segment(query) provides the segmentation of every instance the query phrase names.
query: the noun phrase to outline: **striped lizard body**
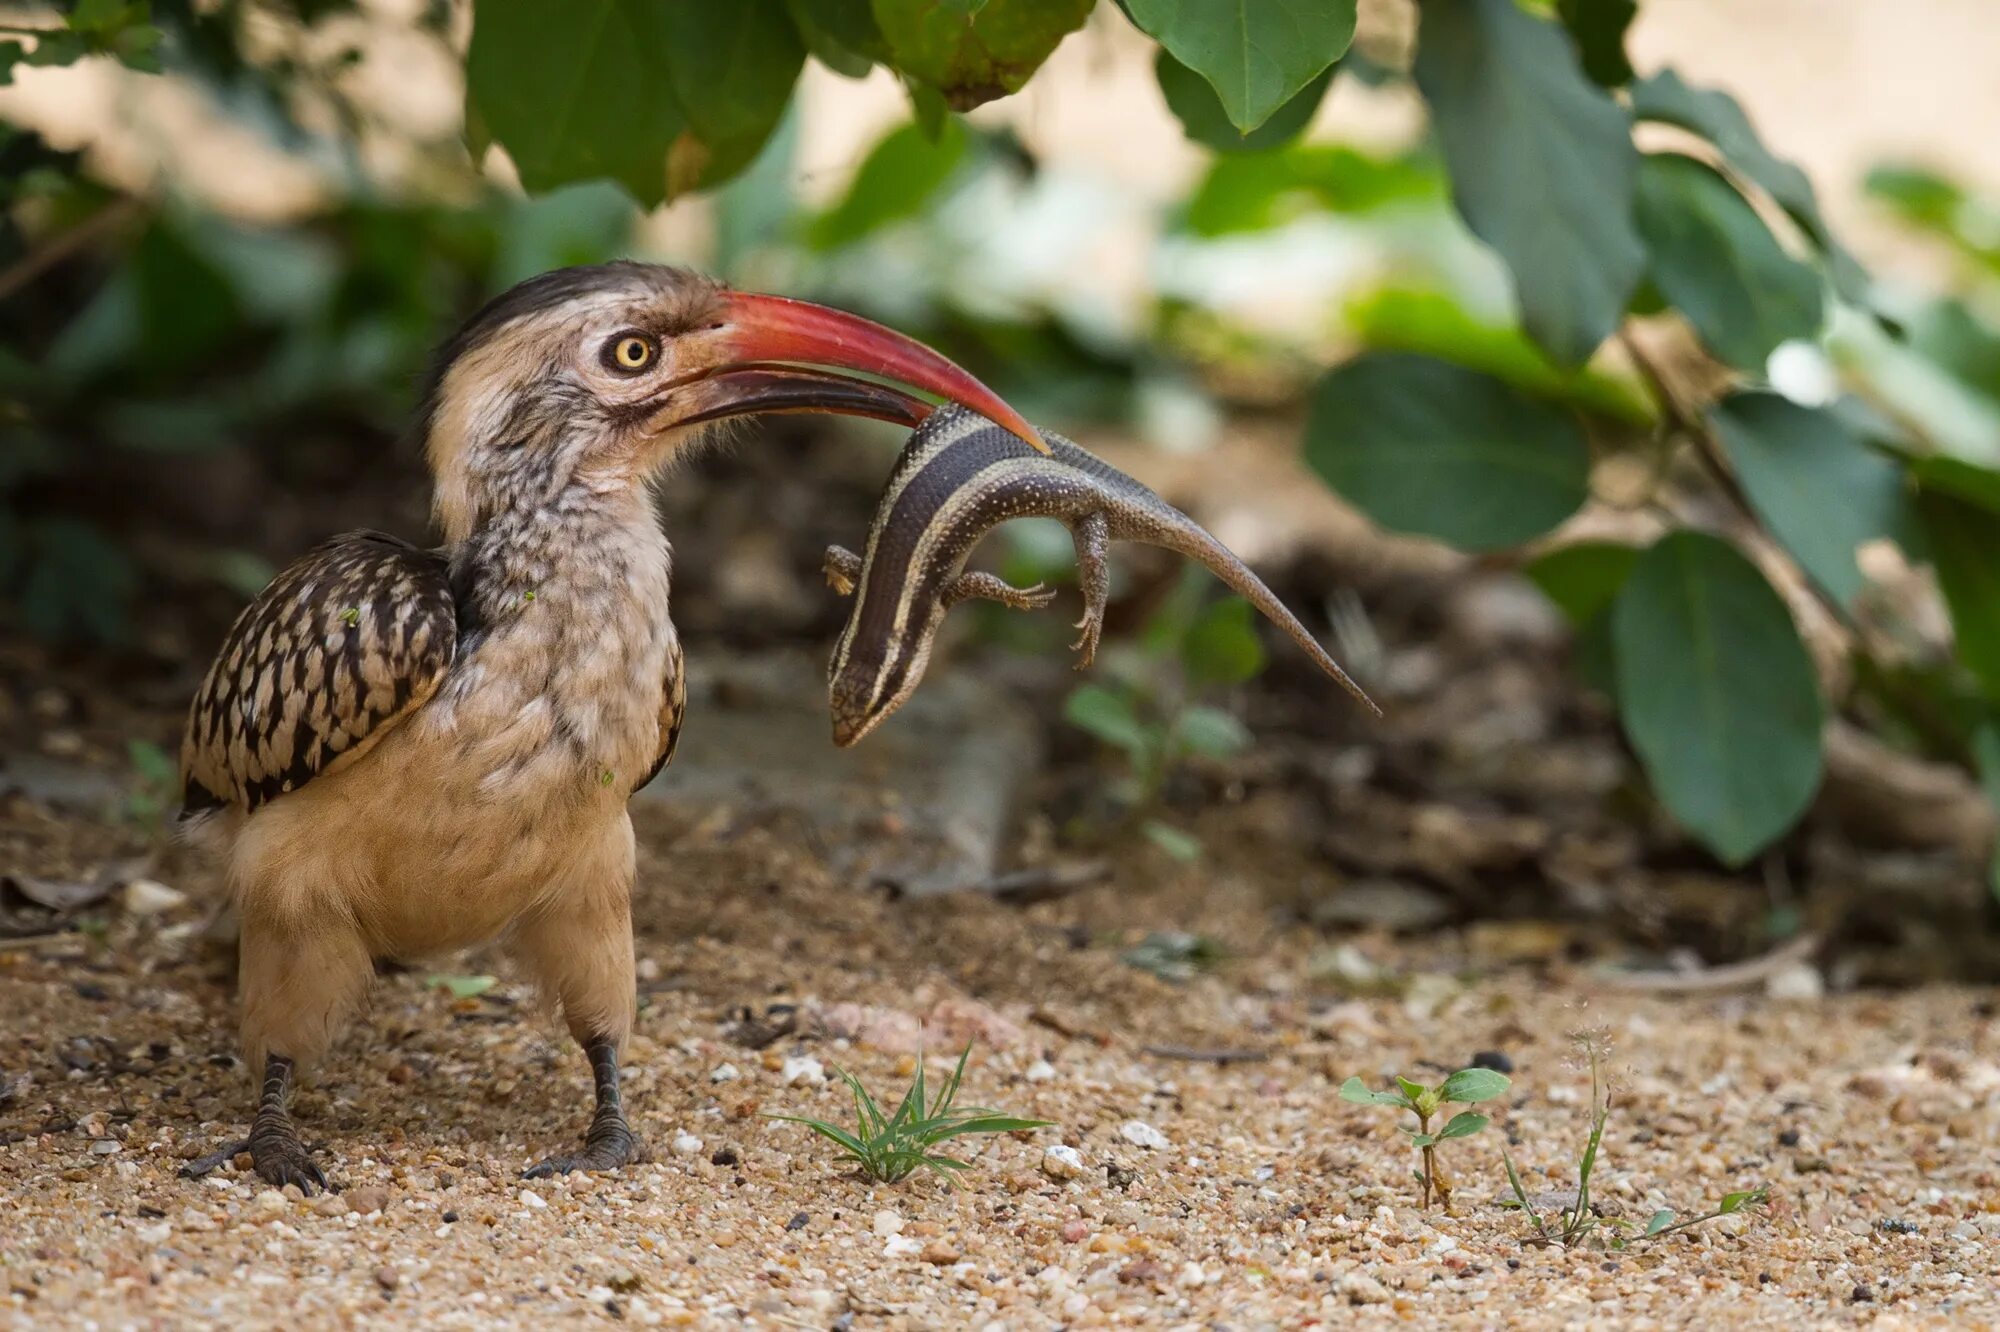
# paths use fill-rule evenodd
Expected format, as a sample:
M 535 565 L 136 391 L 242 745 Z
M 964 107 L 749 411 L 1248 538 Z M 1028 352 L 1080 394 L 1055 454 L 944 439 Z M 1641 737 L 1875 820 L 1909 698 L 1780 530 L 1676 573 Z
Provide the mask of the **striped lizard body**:
M 856 597 L 831 662 L 829 691 L 836 745 L 851 746 L 897 709 L 915 691 L 927 665 L 936 632 L 951 606 L 978 597 L 1025 610 L 1046 605 L 1055 595 L 1038 587 L 1015 588 L 992 574 L 964 572 L 972 549 L 995 527 L 1015 517 L 1054 517 L 1073 532 L 1083 601 L 1078 669 L 1094 661 L 1109 589 L 1106 549 L 1113 539 L 1156 545 L 1201 562 L 1294 640 L 1327 674 L 1378 715 L 1380 710 L 1264 583 L 1210 533 L 1139 482 L 1053 432 L 1040 432 L 1052 453 L 1042 456 L 1002 428 L 970 411 L 946 405 L 916 429 L 899 457 L 875 514 L 863 554 L 834 545 L 826 551 L 825 572 L 835 590 Z

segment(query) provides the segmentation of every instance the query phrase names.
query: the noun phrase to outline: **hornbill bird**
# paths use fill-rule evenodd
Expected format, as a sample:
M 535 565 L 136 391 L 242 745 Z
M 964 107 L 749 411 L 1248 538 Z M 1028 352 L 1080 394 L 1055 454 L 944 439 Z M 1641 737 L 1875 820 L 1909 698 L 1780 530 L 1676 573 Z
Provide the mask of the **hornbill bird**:
M 849 314 L 786 298 L 740 293 L 676 267 L 620 262 L 544 273 L 492 300 L 441 347 L 419 415 L 443 546 L 427 550 L 369 530 L 334 537 L 283 571 L 237 619 L 194 699 L 181 752 L 185 826 L 225 857 L 229 891 L 240 912 L 241 1040 L 263 1088 L 248 1137 L 188 1166 L 195 1176 L 244 1151 L 271 1185 L 327 1186 L 286 1109 L 293 1071 L 317 1059 L 368 988 L 377 959 L 408 959 L 500 939 L 557 1005 L 593 1070 L 596 1108 L 581 1151 L 542 1160 L 529 1175 L 619 1167 L 641 1150 L 619 1104 L 618 1063 L 636 1008 L 630 901 L 636 855 L 626 799 L 671 759 L 683 714 L 682 649 L 668 615 L 670 548 L 651 503 L 651 483 L 721 419 L 757 413 L 823 411 L 919 424 L 931 404 L 872 375 L 970 407 L 1042 446 L 1029 425 L 973 377 L 924 345 Z

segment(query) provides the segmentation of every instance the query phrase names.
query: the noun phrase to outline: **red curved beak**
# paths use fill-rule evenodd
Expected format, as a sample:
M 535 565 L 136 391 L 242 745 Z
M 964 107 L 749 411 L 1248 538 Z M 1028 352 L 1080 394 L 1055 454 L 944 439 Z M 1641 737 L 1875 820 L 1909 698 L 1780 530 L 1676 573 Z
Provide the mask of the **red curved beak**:
M 871 417 L 913 426 L 926 418 L 934 406 L 896 386 L 907 386 L 965 407 L 996 422 L 1044 454 L 1049 451 L 1037 432 L 1011 407 L 962 368 L 922 343 L 861 317 L 809 302 L 762 294 L 730 293 L 724 297 L 722 323 L 679 338 L 688 372 L 658 423 L 664 429 L 741 415 L 792 412 L 823 412 Z M 894 385 L 832 373 L 842 371 L 894 381 Z

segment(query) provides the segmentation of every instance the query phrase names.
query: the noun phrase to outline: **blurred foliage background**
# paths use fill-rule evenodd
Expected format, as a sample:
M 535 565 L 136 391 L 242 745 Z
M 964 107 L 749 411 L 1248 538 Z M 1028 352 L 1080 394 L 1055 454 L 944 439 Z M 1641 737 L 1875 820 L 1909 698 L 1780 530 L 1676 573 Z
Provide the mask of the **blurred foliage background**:
M 420 534 L 426 500 L 404 422 L 427 349 L 482 298 L 544 268 L 636 252 L 865 312 L 931 340 L 1053 429 L 1104 432 L 1196 459 L 1247 426 L 1290 442 L 1313 477 L 1375 526 L 1525 572 L 1573 624 L 1576 679 L 1605 697 L 1667 813 L 1725 865 L 1746 863 L 1794 827 L 1820 787 L 1829 717 L 2000 789 L 2000 211 L 1936 161 L 1884 161 L 1865 182 L 1872 207 L 1931 255 L 1926 286 L 1876 279 L 1838 238 L 1807 175 L 1696 69 L 1634 71 L 1627 47 L 1635 0 L 1255 0 L 1213 9 L 1161 0 L 756 0 L 704 6 L 669 0 L 81 0 L 1 8 L 0 183 L 0 627 L 78 662 L 203 658 L 218 621 L 325 530 L 364 522 Z M 1069 702 L 1069 719 L 1129 758 L 1129 801 L 1147 804 L 1178 756 L 1235 754 L 1248 735 L 1213 699 L 1263 667 L 1248 619 L 1195 591 L 1166 596 L 1147 635 Z M 1037 150 L 1041 137 L 1006 110 L 1065 42 L 1088 48 L 1059 94 L 1123 116 L 1170 117 L 1203 156 L 1188 185 L 1152 195 Z M 1363 604 L 1323 596 L 1311 610 L 1376 687 L 1397 694 Z M 850 139 L 837 170 L 805 165 L 849 101 L 878 107 L 887 81 L 908 113 Z M 1062 576 L 1064 542 L 1024 524 L 1004 555 L 1016 577 Z

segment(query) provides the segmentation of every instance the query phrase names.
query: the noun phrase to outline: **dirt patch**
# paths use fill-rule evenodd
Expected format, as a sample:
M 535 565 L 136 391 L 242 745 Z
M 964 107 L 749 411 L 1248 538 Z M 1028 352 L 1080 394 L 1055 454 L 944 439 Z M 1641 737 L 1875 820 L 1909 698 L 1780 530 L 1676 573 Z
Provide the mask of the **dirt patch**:
M 628 1099 L 655 1159 L 615 1175 L 522 1184 L 519 1169 L 581 1131 L 588 1104 L 583 1064 L 496 958 L 452 963 L 503 977 L 486 993 L 456 1000 L 412 972 L 384 977 L 371 1010 L 299 1101 L 304 1125 L 343 1191 L 334 1201 L 289 1198 L 231 1173 L 200 1183 L 175 1178 L 179 1164 L 237 1128 L 250 1088 L 232 1052 L 227 953 L 203 942 L 200 898 L 153 916 L 110 910 L 101 929 L 0 952 L 0 1196 L 7 1198 L 0 1322 L 26 1327 L 128 1324 L 491 1326 L 567 1317 L 633 1323 L 813 1327 L 1185 1325 L 1294 1326 L 1359 1317 L 1552 1326 L 1594 1316 L 1750 1327 L 1993 1319 L 2000 1264 L 2000 1041 L 1990 997 L 1953 987 L 1786 1002 L 1753 993 L 1672 1000 L 1598 993 L 1582 948 L 1554 926 L 1475 926 L 1408 943 L 1371 931 L 1332 940 L 1253 888 L 1275 871 L 1239 812 L 1223 811 L 1201 867 L 1122 847 L 1110 882 L 1028 908 L 968 897 L 901 903 L 833 879 L 809 836 L 777 823 L 646 817 L 639 901 L 642 1008 Z M 844 1113 L 843 1095 L 813 1072 L 841 1062 L 880 1089 L 900 1088 L 914 1057 L 825 1034 L 824 1013 L 855 1023 L 893 1013 L 987 1017 L 966 1095 L 1058 1126 L 976 1144 L 967 1188 L 860 1182 L 806 1134 L 760 1112 Z M 1770 1207 L 1623 1253 L 1534 1248 L 1521 1218 L 1497 1208 L 1502 1133 L 1535 1189 L 1558 1188 L 1580 1144 L 1587 1093 L 1565 1034 L 1582 1026 L 1609 1030 L 1618 1101 L 1597 1186 L 1607 1212 L 1640 1218 L 1665 1205 L 1690 1213 L 1735 1188 L 1769 1184 Z M 1389 1114 L 1336 1099 L 1348 1074 L 1437 1076 L 1478 1051 L 1503 1053 L 1516 1078 L 1488 1133 L 1452 1145 L 1460 1215 L 1417 1210 L 1408 1154 Z M 1119 959 L 1131 943 L 1162 929 L 1212 935 L 1231 960 L 1174 985 Z

